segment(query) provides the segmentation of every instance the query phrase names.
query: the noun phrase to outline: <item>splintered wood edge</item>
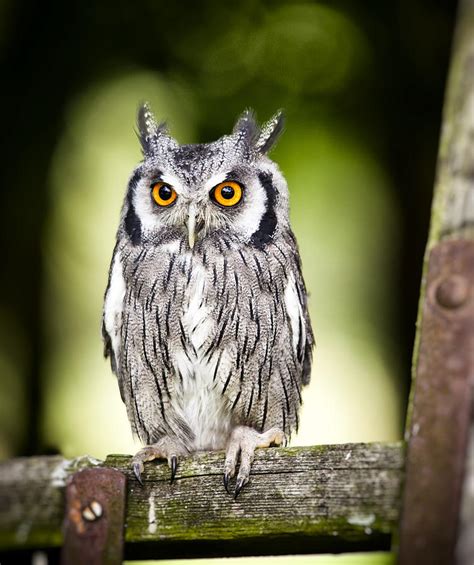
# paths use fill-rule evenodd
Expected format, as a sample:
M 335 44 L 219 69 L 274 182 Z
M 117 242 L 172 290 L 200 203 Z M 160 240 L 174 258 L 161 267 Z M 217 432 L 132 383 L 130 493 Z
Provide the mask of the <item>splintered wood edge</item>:
M 371 443 L 257 450 L 249 483 L 236 500 L 225 492 L 222 482 L 224 452 L 199 453 L 180 462 L 175 482 L 170 486 L 170 470 L 165 462 L 147 462 L 143 476 L 143 488 L 134 477 L 130 466 L 131 456 L 110 454 L 104 462 L 88 457 L 67 460 L 59 456 L 20 458 L 0 463 L 0 549 L 52 548 L 61 546 L 65 486 L 70 476 L 81 469 L 99 466 L 114 467 L 127 476 L 127 493 L 125 525 L 126 557 L 146 557 L 159 554 L 161 558 L 194 556 L 294 553 L 374 549 L 387 549 L 399 515 L 401 483 L 403 478 L 404 448 L 403 443 Z

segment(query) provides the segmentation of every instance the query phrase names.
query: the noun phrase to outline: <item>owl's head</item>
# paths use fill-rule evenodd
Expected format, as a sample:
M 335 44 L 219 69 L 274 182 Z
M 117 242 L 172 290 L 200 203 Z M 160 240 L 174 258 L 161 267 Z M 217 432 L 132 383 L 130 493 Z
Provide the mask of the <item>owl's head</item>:
M 279 112 L 263 126 L 259 126 L 251 110 L 243 113 L 236 123 L 231 134 L 222 137 L 214 142 L 205 144 L 179 145 L 169 134 L 165 124 L 158 124 L 148 105 L 144 104 L 138 109 L 138 134 L 145 159 L 136 168 L 130 180 L 122 217 L 122 229 L 134 244 L 144 243 L 157 244 L 184 240 L 190 248 L 203 245 L 208 237 L 226 237 L 226 241 L 263 246 L 274 238 L 278 231 L 288 226 L 288 190 L 284 178 L 276 165 L 267 156 L 283 128 L 283 114 Z

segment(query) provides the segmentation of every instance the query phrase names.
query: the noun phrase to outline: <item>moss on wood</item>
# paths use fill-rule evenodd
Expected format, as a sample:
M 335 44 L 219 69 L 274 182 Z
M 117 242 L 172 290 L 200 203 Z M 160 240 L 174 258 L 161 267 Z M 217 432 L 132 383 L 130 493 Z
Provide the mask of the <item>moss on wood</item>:
M 224 453 L 200 453 L 181 462 L 173 485 L 169 484 L 170 473 L 167 464 L 153 461 L 146 465 L 143 488 L 134 478 L 130 468 L 130 456 L 112 455 L 102 464 L 122 470 L 127 476 L 127 506 L 125 532 L 127 555 L 135 557 L 156 554 L 171 557 L 218 554 L 229 555 L 275 552 L 280 553 L 295 545 L 294 551 L 325 551 L 331 548 L 352 549 L 382 549 L 388 547 L 391 532 L 398 519 L 403 460 L 403 449 L 401 443 L 391 444 L 355 444 L 258 450 L 249 483 L 236 501 L 224 491 L 222 480 Z M 80 468 L 101 463 L 88 457 L 70 461 L 59 457 L 34 457 L 0 463 L 0 549 L 35 547 L 58 547 L 62 541 L 61 527 L 64 509 L 64 487 L 69 476 Z

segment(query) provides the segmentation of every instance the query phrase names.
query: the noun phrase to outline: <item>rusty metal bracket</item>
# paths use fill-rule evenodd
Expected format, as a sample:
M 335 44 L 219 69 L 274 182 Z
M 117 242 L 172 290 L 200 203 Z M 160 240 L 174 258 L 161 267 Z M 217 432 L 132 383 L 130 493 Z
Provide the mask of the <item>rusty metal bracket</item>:
M 471 411 L 472 380 L 474 376 L 474 241 L 453 240 L 440 243 L 431 251 L 427 279 L 427 289 L 423 312 L 420 347 L 414 387 L 413 408 L 406 463 L 406 475 L 400 531 L 399 563 L 403 565 L 429 563 L 453 565 L 460 503 Z
M 74 474 L 68 482 L 66 489 L 66 505 L 64 525 L 64 544 L 61 551 L 61 565 L 77 565 L 86 563 L 90 565 L 117 565 L 122 563 L 124 539 L 123 533 L 125 512 L 126 478 L 124 474 L 114 469 L 104 468 L 83 469 Z

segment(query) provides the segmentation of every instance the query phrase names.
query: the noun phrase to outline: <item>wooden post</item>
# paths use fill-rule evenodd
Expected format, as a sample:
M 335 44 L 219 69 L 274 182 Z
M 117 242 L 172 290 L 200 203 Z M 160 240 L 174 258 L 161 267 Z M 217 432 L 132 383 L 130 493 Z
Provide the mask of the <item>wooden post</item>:
M 429 240 L 425 260 L 414 361 L 414 374 L 407 428 L 409 441 L 401 525 L 399 562 L 404 565 L 423 563 L 451 564 L 455 562 L 455 551 L 458 532 L 458 520 L 471 414 L 472 380 L 474 376 L 474 0 L 462 0 L 460 4 L 445 104 Z M 474 563 L 472 552 L 466 563 Z
M 79 471 L 70 477 L 66 489 L 66 505 L 63 529 L 64 533 L 64 541 L 61 552 L 61 565 L 80 565 L 84 563 L 91 565 L 121 565 L 123 558 L 126 479 L 124 474 L 114 469 L 98 467 Z

